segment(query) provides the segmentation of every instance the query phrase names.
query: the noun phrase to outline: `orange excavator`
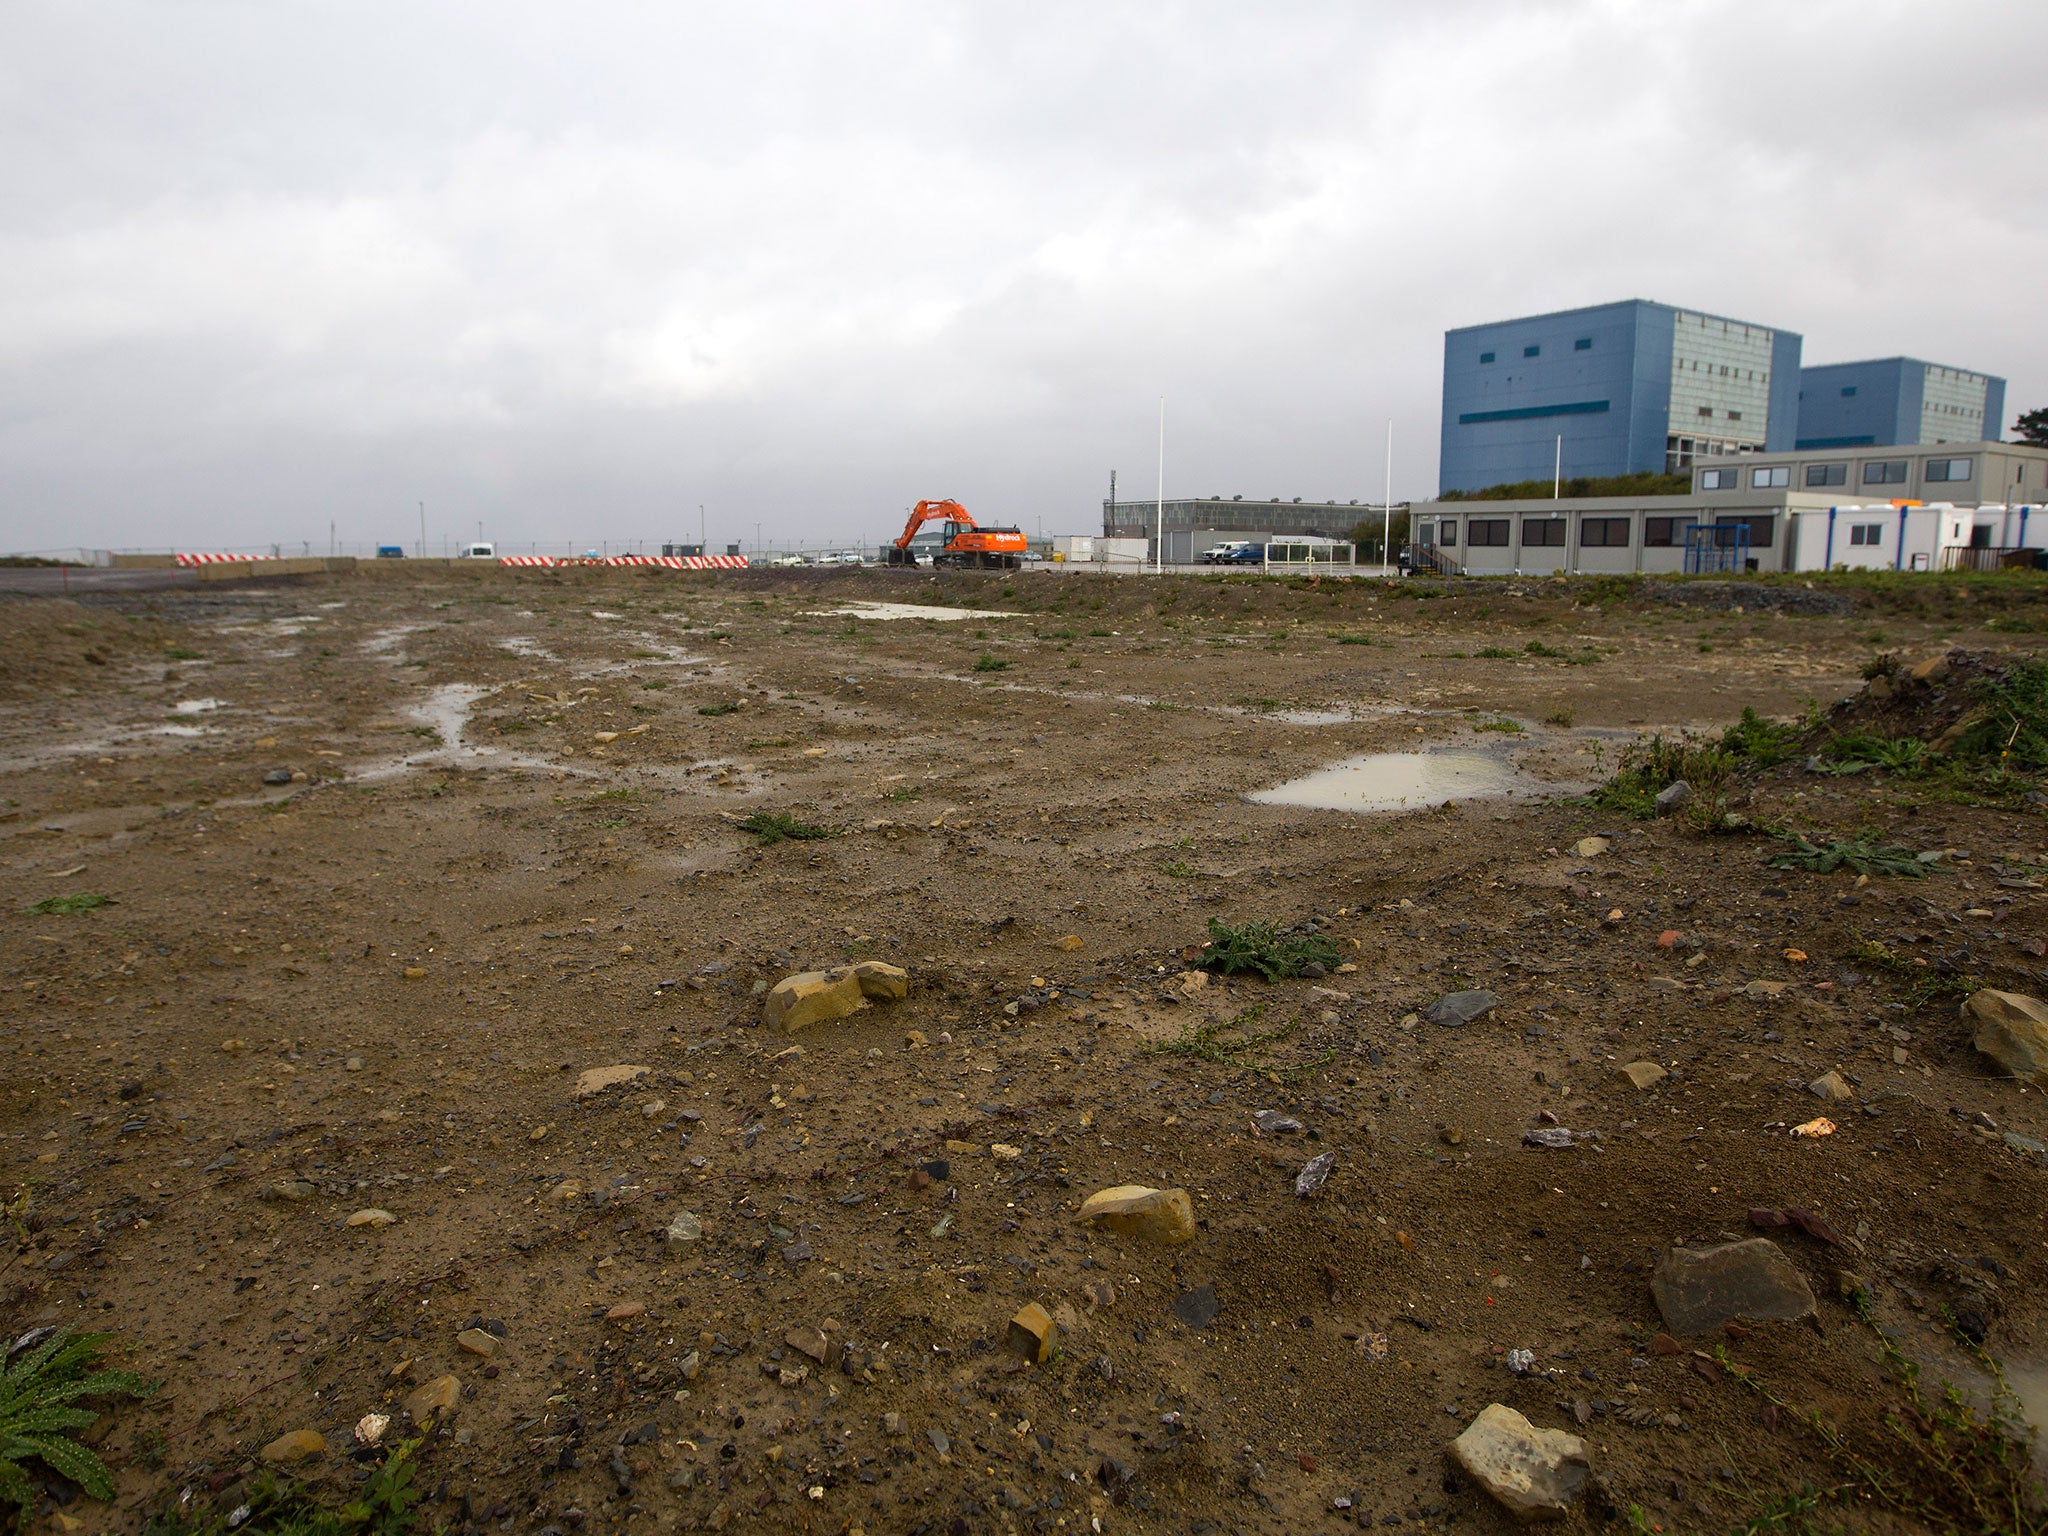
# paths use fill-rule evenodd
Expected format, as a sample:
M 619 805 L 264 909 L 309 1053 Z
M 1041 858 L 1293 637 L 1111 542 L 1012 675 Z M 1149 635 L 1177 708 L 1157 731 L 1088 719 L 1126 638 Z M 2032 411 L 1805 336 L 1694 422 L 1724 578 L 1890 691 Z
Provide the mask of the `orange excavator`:
M 931 562 L 935 567 L 961 569 L 1018 569 L 1028 544 L 1018 528 L 980 527 L 960 503 L 950 500 L 921 500 L 914 508 L 900 537 L 884 552 L 887 566 L 911 566 L 917 563 L 910 546 L 924 525 L 935 520 L 943 520 L 942 541 L 932 554 Z

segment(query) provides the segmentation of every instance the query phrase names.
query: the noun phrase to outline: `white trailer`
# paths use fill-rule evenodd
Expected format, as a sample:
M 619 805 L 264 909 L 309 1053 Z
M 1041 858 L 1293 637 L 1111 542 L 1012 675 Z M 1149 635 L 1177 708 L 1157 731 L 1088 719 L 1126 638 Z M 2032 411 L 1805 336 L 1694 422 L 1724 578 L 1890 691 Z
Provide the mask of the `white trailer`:
M 2048 512 L 2039 504 L 1957 506 L 1945 503 L 1919 504 L 1871 504 L 1795 510 L 1789 569 L 1802 570 L 1884 569 L 1910 571 L 1989 569 L 2026 561 L 2028 551 L 2048 550 Z

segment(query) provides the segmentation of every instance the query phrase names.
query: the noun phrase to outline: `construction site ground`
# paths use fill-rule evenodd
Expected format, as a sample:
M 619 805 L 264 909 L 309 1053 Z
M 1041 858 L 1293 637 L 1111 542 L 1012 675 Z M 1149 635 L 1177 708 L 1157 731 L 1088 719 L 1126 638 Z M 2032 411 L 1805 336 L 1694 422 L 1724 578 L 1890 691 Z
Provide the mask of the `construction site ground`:
M 278 1471 L 338 1502 L 418 1426 L 406 1399 L 451 1375 L 455 1391 L 417 1452 L 422 1530 L 848 1532 L 1506 1530 L 1512 1522 L 1446 1453 L 1489 1402 L 1585 1437 L 1593 1469 L 1571 1526 L 1732 1531 L 1813 1492 L 1815 1529 L 1920 1529 L 1856 1481 L 1803 1414 L 1881 1458 L 1902 1399 L 1878 1327 L 1937 1381 L 1985 1390 L 1951 1323 L 1974 1318 L 2023 1399 L 2043 1396 L 2047 1103 L 1973 1051 L 1953 993 L 1859 959 L 1864 941 L 2012 992 L 2043 991 L 2048 845 L 2038 804 L 1981 805 L 1895 775 L 1772 772 L 1744 793 L 1749 821 L 1931 853 L 1918 880 L 1770 868 L 1778 839 L 1619 816 L 1584 799 L 1641 732 L 1809 717 L 1859 691 L 1871 656 L 2027 651 L 2048 587 L 1923 577 L 1860 584 L 1336 581 L 849 572 L 521 572 L 481 569 L 0 601 L 0 1197 L 0 1325 L 113 1331 L 112 1355 L 164 1386 L 87 1431 L 120 1489 L 111 1507 L 44 1473 L 25 1529 L 139 1529 L 152 1514 L 233 1510 L 283 1434 L 315 1431 L 326 1451 Z M 1816 1317 L 1664 1345 L 1649 1272 L 1668 1247 L 1752 1237 L 1751 1209 L 1795 1207 L 1826 1232 L 1772 1231 L 1819 1298 Z M 1455 748 L 1503 755 L 1524 792 L 1366 816 L 1245 798 L 1358 754 Z M 763 1026 L 763 992 L 788 975 L 871 958 L 906 969 L 909 995 L 786 1035 Z M 1320 930 L 1344 960 L 1320 978 L 1190 977 L 1212 918 Z M 1198 1233 L 1171 1248 L 1080 1227 L 1081 1200 L 1124 1183 L 1187 1189 Z M 1417 1017 L 1442 994 L 1484 987 L 1499 1006 L 1460 1028 Z M 1055 1320 L 1049 1360 L 1020 1358 L 1009 1320 L 1031 1302 Z M 865 601 L 971 611 L 964 617 L 850 615 Z M 1336 1157 L 1320 1191 L 1297 1196 L 1296 1175 L 1318 1153 Z M 1806 1086 L 1835 1068 L 1854 1096 L 1823 1103 Z M 1568 1149 L 1524 1145 L 1546 1124 L 1581 1133 Z M 371 1412 L 393 1420 L 376 1450 L 353 1430 Z M 1619 1069 L 1645 1060 L 1669 1075 L 1640 1090 Z

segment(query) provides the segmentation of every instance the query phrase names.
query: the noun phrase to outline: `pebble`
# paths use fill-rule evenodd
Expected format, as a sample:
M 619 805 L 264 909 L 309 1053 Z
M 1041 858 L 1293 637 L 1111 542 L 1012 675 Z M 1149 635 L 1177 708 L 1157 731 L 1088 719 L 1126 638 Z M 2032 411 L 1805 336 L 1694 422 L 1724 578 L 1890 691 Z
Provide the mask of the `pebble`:
M 318 1192 L 312 1183 L 300 1180 L 276 1181 L 265 1188 L 261 1198 L 276 1202 L 299 1203 L 310 1199 Z
M 1573 845 L 1573 853 L 1579 858 L 1592 858 L 1606 854 L 1612 846 L 1611 839 L 1604 836 L 1594 835 L 1579 839 Z
M 1314 1195 L 1322 1188 L 1335 1164 L 1336 1156 L 1335 1152 L 1324 1152 L 1309 1161 L 1297 1176 L 1295 1183 L 1296 1196 L 1305 1198 Z
M 379 1445 L 391 1422 L 389 1415 L 377 1412 L 364 1414 L 354 1427 L 354 1436 L 360 1444 L 372 1447 Z
M 1638 1090 L 1647 1089 L 1662 1081 L 1669 1075 L 1667 1070 L 1659 1064 L 1651 1061 L 1644 1060 L 1629 1063 L 1621 1067 L 1618 1074 Z
M 1524 1131 L 1522 1138 L 1523 1145 L 1538 1149 L 1561 1150 L 1570 1149 L 1574 1144 L 1573 1133 L 1567 1128 L 1560 1126 L 1545 1126 Z
M 359 1072 L 363 1070 L 365 1065 L 363 1057 L 358 1056 L 349 1056 L 344 1063 L 344 1070 L 351 1072 Z
M 1220 1315 L 1220 1307 L 1213 1285 L 1206 1284 L 1181 1294 L 1174 1300 L 1173 1307 L 1176 1318 L 1185 1325 L 1198 1330 L 1205 1328 Z
M 1672 1247 L 1660 1260 L 1652 1280 L 1652 1295 L 1670 1333 L 1682 1336 L 1708 1332 L 1734 1320 L 1793 1320 L 1813 1314 L 1816 1302 L 1806 1280 L 1775 1243 L 1764 1237 L 1703 1248 Z
M 1964 1023 L 1974 1026 L 1972 1045 L 2012 1076 L 2039 1087 L 2048 1088 L 2048 1005 L 2033 996 L 1982 988 L 1965 1000 L 1961 1010 Z
M 1831 1070 L 1808 1083 L 1806 1091 L 1823 1100 L 1838 1101 L 1854 1098 L 1854 1090 L 1838 1071 Z
M 1184 1188 L 1161 1190 L 1144 1186 L 1128 1185 L 1105 1189 L 1089 1196 L 1081 1206 L 1077 1220 L 1122 1234 L 1171 1245 L 1185 1243 L 1195 1236 L 1195 1218 L 1190 1198 Z
M 488 1360 L 496 1356 L 503 1348 L 503 1342 L 496 1336 L 483 1328 L 467 1328 L 456 1334 L 456 1343 L 464 1350 Z
M 1488 1405 L 1453 1443 L 1452 1450 L 1463 1469 L 1516 1519 L 1524 1523 L 1563 1518 L 1590 1475 L 1591 1463 L 1586 1441 L 1565 1431 L 1540 1429 L 1514 1409 L 1496 1403 Z
M 567 1203 L 583 1197 L 584 1191 L 579 1181 L 572 1179 L 565 1179 L 551 1190 L 548 1199 L 562 1203 Z
M 666 1240 L 671 1246 L 683 1245 L 695 1242 L 702 1236 L 702 1224 L 700 1218 L 693 1212 L 684 1209 L 675 1215 L 666 1229 Z
M 1498 997 L 1493 991 L 1481 989 L 1456 992 L 1441 996 L 1424 1010 L 1424 1017 L 1430 1022 L 1450 1027 L 1458 1027 L 1482 1017 L 1494 1010 L 1498 1005 Z
M 1267 1109 L 1255 1112 L 1253 1119 L 1255 1127 L 1263 1134 L 1272 1135 L 1300 1134 L 1304 1127 L 1300 1121 L 1279 1111 Z
M 404 1399 L 405 1410 L 416 1423 L 423 1423 L 434 1415 L 451 1413 L 460 1401 L 461 1387 L 459 1380 L 454 1375 L 444 1375 L 427 1382 Z
M 1011 1352 L 1031 1362 L 1041 1364 L 1049 1360 L 1058 1329 L 1049 1313 L 1038 1303 L 1032 1302 L 1019 1309 L 1010 1320 L 1005 1347 Z
M 322 1454 L 326 1449 L 326 1441 L 320 1433 L 309 1429 L 300 1429 L 280 1436 L 265 1446 L 260 1453 L 261 1459 L 271 1464 L 290 1464 L 300 1462 Z
M 350 1228 L 382 1228 L 396 1223 L 398 1219 L 395 1215 L 385 1210 L 376 1208 L 366 1208 L 352 1213 L 346 1220 L 345 1225 Z
M 647 1074 L 650 1068 L 639 1065 L 622 1064 L 588 1069 L 579 1075 L 572 1091 L 574 1097 L 583 1098 L 621 1084 L 633 1081 Z
M 291 783 L 293 778 L 292 771 L 287 768 L 276 768 L 265 772 L 262 776 L 262 782 L 266 785 L 287 785 Z
M 997 1143 L 990 1146 L 989 1151 L 992 1158 L 998 1161 L 1016 1161 L 1022 1157 L 1022 1149 L 1013 1145 Z
M 646 1312 L 645 1304 L 637 1301 L 617 1303 L 605 1312 L 605 1321 L 624 1321 L 639 1317 Z
M 1685 780 L 1676 780 L 1654 796 L 1654 805 L 1659 816 L 1672 814 L 1690 802 L 1693 797 L 1693 790 Z

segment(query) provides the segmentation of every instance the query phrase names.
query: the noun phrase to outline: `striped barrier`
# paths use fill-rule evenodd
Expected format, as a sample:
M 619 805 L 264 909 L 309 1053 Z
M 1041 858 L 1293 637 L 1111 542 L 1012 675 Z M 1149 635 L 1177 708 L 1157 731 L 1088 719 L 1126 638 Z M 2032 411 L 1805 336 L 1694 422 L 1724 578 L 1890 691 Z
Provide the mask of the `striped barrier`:
M 500 558 L 499 563 L 502 567 L 529 568 L 545 568 L 554 566 L 557 562 L 554 557 L 533 555 L 523 556 L 512 555 Z
M 272 555 L 255 555 L 228 553 L 179 553 L 174 556 L 176 564 L 181 567 L 274 560 L 280 557 Z
M 680 570 L 725 569 L 750 569 L 749 558 L 743 555 L 695 556 L 668 556 L 626 555 L 603 557 L 559 557 L 532 555 L 525 556 L 509 555 L 499 558 L 498 565 L 508 568 L 556 568 L 574 566 L 599 566 L 611 568 L 656 568 Z M 243 557 L 190 557 L 195 560 L 203 558 L 229 559 Z

